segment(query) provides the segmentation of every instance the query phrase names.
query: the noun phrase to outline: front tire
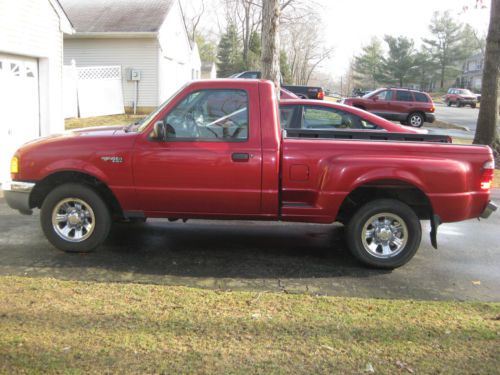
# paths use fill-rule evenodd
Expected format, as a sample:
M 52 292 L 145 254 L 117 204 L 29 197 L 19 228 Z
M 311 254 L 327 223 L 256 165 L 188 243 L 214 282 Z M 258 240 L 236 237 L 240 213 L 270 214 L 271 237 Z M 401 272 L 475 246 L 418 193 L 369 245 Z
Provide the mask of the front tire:
M 43 231 L 50 243 L 58 249 L 68 252 L 77 252 L 82 253 L 89 252 L 101 245 L 108 235 L 111 224 L 111 218 L 109 210 L 105 203 L 98 193 L 88 186 L 73 183 L 69 183 L 57 187 L 48 194 L 42 205 L 40 218 Z
M 416 112 L 410 114 L 407 119 L 408 124 L 414 127 L 418 127 L 418 128 L 422 127 L 425 121 L 425 119 L 423 115 L 420 113 Z
M 347 243 L 352 254 L 364 264 L 372 267 L 386 269 L 393 269 L 404 265 L 414 256 L 420 245 L 421 239 L 421 227 L 420 222 L 414 211 L 407 205 L 397 200 L 389 199 L 377 199 L 366 204 L 359 208 L 350 220 L 347 226 Z

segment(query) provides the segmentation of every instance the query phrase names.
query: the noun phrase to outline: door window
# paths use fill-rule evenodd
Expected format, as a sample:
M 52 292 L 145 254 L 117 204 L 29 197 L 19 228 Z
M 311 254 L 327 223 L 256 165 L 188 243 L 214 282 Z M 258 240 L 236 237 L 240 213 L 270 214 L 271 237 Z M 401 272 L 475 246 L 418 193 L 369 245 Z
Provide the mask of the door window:
M 297 120 L 296 122 L 295 119 L 295 114 L 297 107 L 298 106 L 293 105 L 290 105 L 286 106 L 281 106 L 280 109 L 280 121 L 281 127 L 282 129 L 291 128 L 296 128 L 300 127 Z
M 377 94 L 378 99 L 381 100 L 387 101 L 391 99 L 391 91 L 389 90 L 383 90 Z
M 167 130 L 167 140 L 200 141 L 240 142 L 248 140 L 248 95 L 244 90 L 221 89 L 205 90 L 193 92 L 183 99 L 164 119 Z
M 303 115 L 302 128 L 307 129 L 363 129 L 378 130 L 383 129 L 358 116 L 351 113 L 331 108 L 315 106 L 304 106 Z
M 410 91 L 397 90 L 396 93 L 396 101 L 413 101 L 413 97 Z

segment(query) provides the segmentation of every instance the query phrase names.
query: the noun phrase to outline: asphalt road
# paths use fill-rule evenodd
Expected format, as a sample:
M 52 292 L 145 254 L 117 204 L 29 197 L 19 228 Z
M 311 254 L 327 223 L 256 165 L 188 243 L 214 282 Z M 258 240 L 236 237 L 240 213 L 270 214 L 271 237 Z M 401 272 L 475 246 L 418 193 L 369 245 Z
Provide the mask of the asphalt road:
M 436 103 L 436 111 L 435 109 L 436 119 L 438 120 L 468 128 L 473 136 L 477 125 L 477 120 L 479 112 L 478 108 L 463 107 L 459 108 L 455 106 L 448 107 L 445 105 Z M 499 128 L 500 126 L 500 119 L 499 121 Z
M 278 291 L 344 296 L 410 299 L 500 301 L 500 214 L 493 215 L 490 219 L 479 222 L 475 220 L 454 224 L 445 224 L 440 227 L 439 250 L 432 249 L 427 234 L 423 239 L 422 246 L 413 260 L 405 266 L 393 271 L 382 271 L 365 268 L 356 262 L 346 249 L 343 239 L 341 226 L 252 222 L 232 222 L 190 221 L 186 223 L 170 223 L 165 220 L 152 220 L 145 224 L 118 224 L 113 227 L 110 237 L 102 247 L 90 254 L 67 254 L 54 249 L 45 239 L 40 229 L 38 212 L 31 216 L 23 216 L 7 207 L 4 200 L 0 198 L 0 275 L 14 275 L 79 280 L 150 283 L 169 285 L 180 285 L 227 290 Z M 424 232 L 428 232 L 428 225 L 424 223 Z

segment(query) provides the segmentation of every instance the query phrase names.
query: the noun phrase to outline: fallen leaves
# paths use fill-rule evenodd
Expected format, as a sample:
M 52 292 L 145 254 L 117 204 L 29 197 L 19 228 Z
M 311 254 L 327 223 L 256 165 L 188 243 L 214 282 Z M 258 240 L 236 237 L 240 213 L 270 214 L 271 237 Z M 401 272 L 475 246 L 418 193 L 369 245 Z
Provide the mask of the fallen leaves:
M 412 374 L 414 373 L 414 370 L 410 367 L 404 362 L 398 360 L 397 362 L 396 360 L 396 366 L 401 369 L 406 371 Z

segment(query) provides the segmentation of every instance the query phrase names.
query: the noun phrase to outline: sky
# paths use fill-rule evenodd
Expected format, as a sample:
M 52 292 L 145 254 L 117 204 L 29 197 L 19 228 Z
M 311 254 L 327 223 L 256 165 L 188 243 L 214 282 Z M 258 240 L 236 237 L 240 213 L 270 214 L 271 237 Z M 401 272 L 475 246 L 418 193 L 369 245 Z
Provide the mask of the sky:
M 413 38 L 416 43 L 420 43 L 421 38 L 429 36 L 428 26 L 432 17 L 433 12 L 438 11 L 452 10 L 452 14 L 460 21 L 471 25 L 482 33 L 486 33 L 489 21 L 489 9 L 471 9 L 466 12 L 461 11 L 464 5 L 475 5 L 475 0 L 320 0 L 315 0 L 325 7 L 321 11 L 323 19 L 326 43 L 335 47 L 334 57 L 321 69 L 335 77 L 340 77 L 347 69 L 352 56 L 359 54 L 363 46 L 369 43 L 373 35 L 382 39 L 384 35 L 398 36 L 402 35 Z M 489 0 L 484 2 L 489 4 Z
M 482 0 L 488 5 L 487 9 L 473 9 L 477 0 L 314 0 L 314 4 L 318 5 L 324 32 L 324 40 L 326 45 L 335 47 L 333 58 L 321 65 L 320 70 L 336 78 L 344 75 L 353 56 L 358 55 L 364 45 L 368 44 L 374 35 L 381 39 L 386 35 L 398 36 L 403 35 L 414 39 L 418 48 L 422 37 L 430 37 L 428 27 L 434 12 L 439 11 L 451 10 L 452 14 L 458 21 L 469 24 L 479 31 L 480 35 L 487 32 L 489 20 L 489 8 L 490 0 Z M 218 32 L 220 25 L 224 23 L 224 10 L 220 8 L 218 0 L 202 0 L 206 3 L 205 12 L 202 21 L 202 26 L 205 32 L 211 34 Z M 201 0 L 182 0 L 183 6 L 188 14 L 195 9 L 201 9 Z M 469 6 L 469 11 L 463 13 L 463 6 Z

